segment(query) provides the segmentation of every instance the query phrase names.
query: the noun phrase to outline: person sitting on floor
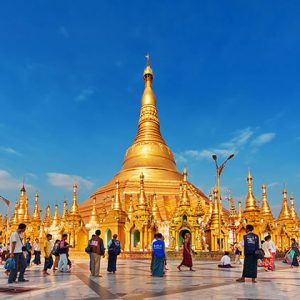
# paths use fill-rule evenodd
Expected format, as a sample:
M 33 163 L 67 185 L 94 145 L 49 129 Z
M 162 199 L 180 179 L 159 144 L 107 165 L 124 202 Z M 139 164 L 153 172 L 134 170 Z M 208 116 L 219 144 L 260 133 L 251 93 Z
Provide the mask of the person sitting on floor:
M 229 256 L 229 252 L 228 251 L 225 251 L 224 255 L 225 254 L 221 259 L 221 261 L 219 265 L 217 266 L 220 268 L 234 268 L 231 265 L 231 261 Z

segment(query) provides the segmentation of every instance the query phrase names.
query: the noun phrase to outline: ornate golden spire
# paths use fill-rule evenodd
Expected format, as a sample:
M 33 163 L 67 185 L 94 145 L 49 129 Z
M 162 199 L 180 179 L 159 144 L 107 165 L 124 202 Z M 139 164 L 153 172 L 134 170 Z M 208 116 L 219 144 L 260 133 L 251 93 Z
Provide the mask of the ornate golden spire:
M 213 210 L 213 206 L 212 193 L 210 193 L 209 196 L 209 214 L 211 217 Z
M 62 217 L 61 215 L 61 220 L 64 224 L 67 220 L 67 217 L 68 213 L 67 206 L 68 208 L 67 200 L 64 200 L 63 208 Z
M 280 220 L 284 220 L 291 219 L 291 218 L 288 205 L 287 192 L 285 184 L 284 183 L 284 188 L 282 193 L 283 195 L 282 202 L 282 206 L 278 219 Z
M 262 201 L 261 214 L 265 217 L 267 216 L 273 218 L 272 212 L 271 210 L 267 199 L 266 186 L 264 183 L 262 186 Z
M 144 189 L 144 176 L 142 172 L 140 175 L 140 187 L 139 202 L 139 206 L 138 204 L 139 209 L 146 209 L 146 197 Z
M 294 206 L 294 198 L 293 194 L 291 194 L 290 199 L 290 214 L 291 218 L 297 222 L 298 220 L 298 216 Z
M 156 105 L 156 99 L 152 89 L 153 73 L 150 66 L 150 59 L 147 55 L 147 64 L 144 73 L 144 77 L 145 87 L 141 102 L 140 118 L 138 124 L 138 132 L 132 145 L 128 149 L 125 156 L 121 172 L 135 169 L 139 167 L 144 168 L 149 168 L 158 170 L 163 169 L 177 173 L 176 176 L 178 176 L 178 171 L 176 165 L 173 154 L 165 142 L 160 131 L 160 125 Z
M 50 226 L 52 222 L 51 217 L 50 205 L 48 204 L 46 208 L 45 214 L 43 222 L 45 227 L 49 227 Z
M 14 213 L 11 220 L 12 225 L 18 225 L 19 221 L 18 218 L 18 214 L 19 204 L 16 200 L 15 204 L 15 208 Z
M 154 193 L 153 198 L 152 210 L 152 214 L 154 221 L 160 221 L 162 220 L 159 209 L 157 203 L 157 197 L 156 193 Z
M 237 214 L 235 206 L 235 202 L 233 198 L 230 197 L 229 200 L 231 204 L 229 214 L 229 218 L 232 220 L 230 221 L 234 221 L 237 217 Z
M 243 211 L 242 209 L 242 205 L 241 201 L 238 201 L 238 219 L 241 220 Z
M 115 183 L 116 188 L 115 191 L 115 195 L 112 205 L 112 209 L 118 211 L 122 210 L 121 209 L 120 190 L 119 192 L 119 181 L 118 179 Z
M 72 206 L 71 206 L 69 214 L 74 216 L 78 216 L 79 214 L 79 212 L 77 200 L 77 188 L 76 179 L 74 179 L 73 190 L 73 199 Z
M 187 187 L 187 173 L 188 175 L 186 168 L 184 168 L 183 177 L 183 190 L 182 197 L 180 202 L 180 206 L 188 206 L 190 205 L 190 201 L 188 196 Z
M 27 200 L 25 185 L 24 187 L 24 182 L 20 191 L 20 196 L 18 210 L 18 218 L 19 222 L 21 222 L 25 221 L 24 218 L 26 206 L 26 198 Z
M 133 215 L 135 210 L 134 211 L 133 203 L 133 199 L 131 194 L 130 196 L 130 203 L 127 215 L 130 220 L 131 220 L 131 219 Z
M 40 214 L 39 200 L 39 196 L 38 192 L 36 192 L 35 199 L 35 204 L 34 211 L 32 216 L 32 220 L 38 223 L 41 221 Z
M 60 224 L 60 218 L 58 208 L 58 204 L 56 203 L 55 207 L 55 211 L 53 219 L 52 226 L 56 227 L 57 226 Z
M 245 211 L 247 211 L 256 210 L 257 208 L 256 204 L 256 200 L 253 194 L 252 187 L 252 177 L 250 173 L 250 168 L 248 171 L 247 183 L 248 181 L 248 194 L 246 198 Z
M 99 225 L 99 220 L 96 207 L 96 197 L 94 197 L 93 200 L 93 206 L 92 211 L 88 225 L 92 227 L 92 226 L 94 227 L 98 227 Z

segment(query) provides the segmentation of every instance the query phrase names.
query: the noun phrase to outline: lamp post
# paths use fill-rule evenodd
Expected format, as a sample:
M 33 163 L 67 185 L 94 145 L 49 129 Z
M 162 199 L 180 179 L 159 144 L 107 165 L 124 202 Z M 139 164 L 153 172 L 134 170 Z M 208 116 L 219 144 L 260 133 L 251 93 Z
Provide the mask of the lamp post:
M 212 157 L 215 162 L 217 175 L 218 193 L 218 227 L 219 245 L 219 251 L 223 250 L 220 248 L 222 247 L 221 242 L 221 204 L 220 185 L 220 177 L 223 170 L 228 160 L 229 160 L 234 157 L 234 153 L 230 154 L 224 162 L 219 166 L 217 160 L 217 155 L 215 154 L 212 155 Z

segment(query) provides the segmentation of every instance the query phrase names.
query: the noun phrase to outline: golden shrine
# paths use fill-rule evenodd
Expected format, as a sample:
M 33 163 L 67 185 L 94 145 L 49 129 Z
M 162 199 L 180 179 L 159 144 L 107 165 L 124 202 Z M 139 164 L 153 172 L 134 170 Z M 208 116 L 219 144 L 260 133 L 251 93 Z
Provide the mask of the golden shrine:
M 253 180 L 249 170 L 247 179 L 248 183 L 248 192 L 245 202 L 245 210 L 239 200 L 237 212 L 234 200 L 230 199 L 231 206 L 229 211 L 223 209 L 218 187 L 214 187 L 213 194 L 208 197 L 189 181 L 186 167 L 181 174 L 176 167 L 173 153 L 162 137 L 156 104 L 156 100 L 152 87 L 153 75 L 148 56 L 144 76 L 145 89 L 142 96 L 140 114 L 137 134 L 132 144 L 126 151 L 122 167 L 112 180 L 97 190 L 83 203 L 78 205 L 76 180 L 73 186 L 73 200 L 69 210 L 66 199 L 63 203 L 63 211 L 60 217 L 58 204 L 55 205 L 55 214 L 51 216 L 50 205 L 46 206 L 44 218 L 40 217 L 39 196 L 36 192 L 34 211 L 30 214 L 26 189 L 22 186 L 19 200 L 15 205 L 13 216 L 9 219 L 0 215 L 0 241 L 7 241 L 11 232 L 15 230 L 20 222 L 27 224 L 26 236 L 37 237 L 43 240 L 47 233 L 51 233 L 54 239 L 59 238 L 62 233 L 67 233 L 69 241 L 76 249 L 83 251 L 89 238 L 100 227 L 105 245 L 110 240 L 113 234 L 117 233 L 125 251 L 130 252 L 136 251 L 141 252 L 149 252 L 154 233 L 161 232 L 164 236 L 169 251 L 178 251 L 182 244 L 183 237 L 186 232 L 191 232 L 191 244 L 194 251 L 209 251 L 228 250 L 233 243 L 242 239 L 247 224 L 253 224 L 256 232 L 261 238 L 270 233 L 279 249 L 284 249 L 290 245 L 290 238 L 300 236 L 299 221 L 294 205 L 294 199 L 291 195 L 289 207 L 286 188 L 283 189 L 282 208 L 278 218 L 274 218 L 268 202 L 265 183 L 262 187 L 262 200 L 261 204 L 257 202 L 252 189 Z

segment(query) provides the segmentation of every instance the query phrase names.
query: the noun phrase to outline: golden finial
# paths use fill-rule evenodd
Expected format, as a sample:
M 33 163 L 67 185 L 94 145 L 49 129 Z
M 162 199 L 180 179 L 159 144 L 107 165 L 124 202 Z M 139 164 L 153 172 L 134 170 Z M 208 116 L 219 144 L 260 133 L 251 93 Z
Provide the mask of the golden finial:
M 115 185 L 116 189 L 115 187 L 115 195 L 116 196 L 112 197 L 112 209 L 115 210 L 119 210 L 117 211 L 121 210 L 120 191 L 119 193 L 119 180 L 116 180 Z
M 146 60 L 146 66 L 150 66 L 150 55 L 148 52 L 145 56 Z
M 187 178 L 188 174 L 186 166 L 184 167 L 183 176 L 183 181 L 186 182 L 187 182 Z

